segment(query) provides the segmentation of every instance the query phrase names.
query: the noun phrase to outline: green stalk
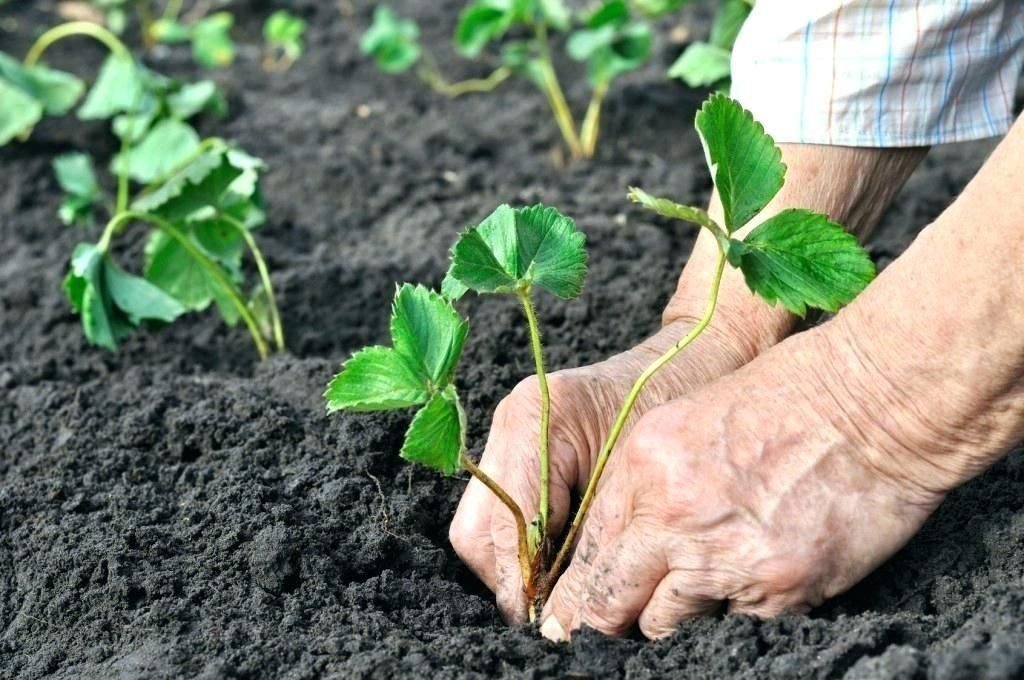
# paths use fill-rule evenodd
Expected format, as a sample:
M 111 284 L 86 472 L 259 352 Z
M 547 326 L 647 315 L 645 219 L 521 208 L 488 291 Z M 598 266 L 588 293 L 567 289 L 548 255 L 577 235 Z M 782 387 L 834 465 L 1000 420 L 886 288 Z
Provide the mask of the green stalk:
M 215 263 L 171 223 L 155 215 L 134 211 L 127 211 L 116 215 L 106 226 L 97 247 L 104 254 L 108 253 L 113 238 L 123 226 L 132 221 L 148 223 L 162 230 L 175 240 L 209 273 L 228 296 L 251 334 L 261 359 L 266 359 L 269 355 L 269 349 L 259 329 L 258 324 L 233 283 L 227 277 L 219 266 Z
M 626 398 L 598 456 L 595 468 L 590 478 L 579 508 L 574 518 L 569 531 L 553 563 L 550 573 L 554 578 L 561 573 L 574 546 L 578 532 L 595 497 L 598 484 L 609 459 L 623 431 L 629 416 L 641 392 L 651 377 L 689 345 L 708 327 L 715 312 L 726 262 L 726 253 L 720 246 L 716 268 L 712 281 L 710 294 L 704 313 L 698 322 L 690 331 L 650 365 L 636 380 Z M 549 579 L 552 583 L 555 578 Z
M 550 476 L 549 437 L 550 425 L 550 393 L 545 369 L 539 324 L 530 294 L 530 288 L 519 289 L 517 294 L 521 302 L 528 322 L 531 344 L 541 399 L 541 408 L 539 441 L 540 495 L 538 508 L 540 543 L 545 542 L 547 535 L 550 506 L 549 496 Z
M 26 66 L 32 66 L 36 64 L 46 50 L 59 41 L 69 37 L 81 35 L 93 38 L 104 44 L 113 54 L 119 57 L 130 59 L 131 55 L 124 43 L 115 35 L 107 29 L 95 23 L 84 21 L 67 22 L 46 32 L 37 39 L 26 55 L 24 62 Z
M 602 82 L 595 86 L 581 128 L 581 141 L 584 157 L 592 158 L 595 154 L 600 132 L 601 115 L 604 100 L 609 87 L 609 82 Z
M 539 62 L 544 80 L 543 87 L 556 121 L 573 158 L 586 157 L 577 132 L 575 120 L 561 87 L 551 59 L 547 35 L 547 26 L 542 20 L 535 24 L 535 39 L 539 54 Z
M 266 263 L 260 249 L 248 228 L 239 220 L 218 210 L 219 217 L 238 231 L 245 241 L 256 264 L 263 287 L 267 294 L 271 310 L 271 320 L 273 329 L 274 341 L 279 351 L 284 351 L 285 343 L 282 324 L 274 290 Z

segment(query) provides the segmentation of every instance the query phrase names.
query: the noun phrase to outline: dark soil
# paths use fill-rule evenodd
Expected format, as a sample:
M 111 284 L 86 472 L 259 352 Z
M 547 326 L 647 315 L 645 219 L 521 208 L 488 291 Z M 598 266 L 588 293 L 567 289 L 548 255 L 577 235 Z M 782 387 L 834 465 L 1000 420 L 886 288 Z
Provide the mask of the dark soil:
M 259 364 L 244 330 L 226 328 L 211 314 L 192 316 L 162 331 L 141 333 L 114 355 L 87 345 L 59 287 L 70 251 L 83 234 L 61 226 L 55 215 L 60 197 L 48 161 L 70 147 L 108 155 L 113 145 L 103 127 L 56 120 L 40 127 L 30 143 L 0 149 L 0 675 L 4 677 L 581 677 L 1021 677 L 1024 673 L 1024 459 L 1017 453 L 953 495 L 909 546 L 850 593 L 811 615 L 766 621 L 725 615 L 686 623 L 671 639 L 653 643 L 583 634 L 570 646 L 547 644 L 533 630 L 504 627 L 488 594 L 451 553 L 446 526 L 465 482 L 407 467 L 396 456 L 407 415 L 326 417 L 320 393 L 341 360 L 356 347 L 386 340 L 386 314 L 395 279 L 438 284 L 453 235 L 501 202 L 545 201 L 573 215 L 589 237 L 593 267 L 586 294 L 578 302 L 544 304 L 541 314 L 555 368 L 591 362 L 636 343 L 654 329 L 694 233 L 633 210 L 622 197 L 629 183 L 699 202 L 710 189 L 690 120 L 702 96 L 661 79 L 662 62 L 624 80 L 610 97 L 603 147 L 594 163 L 557 168 L 558 137 L 542 99 L 522 83 L 492 94 L 447 102 L 407 78 L 382 76 L 356 50 L 371 10 L 368 2 L 291 2 L 312 21 L 307 54 L 288 74 L 266 76 L 259 68 L 258 25 L 274 3 L 255 2 L 239 12 L 244 46 L 235 67 L 216 76 L 231 96 L 231 117 L 203 124 L 205 131 L 231 138 L 268 161 L 269 224 L 259 232 L 279 289 L 291 352 Z M 525 333 L 514 305 L 469 303 L 474 329 L 461 379 L 478 451 L 494 405 L 530 368 Z M 881 263 L 889 262 L 953 198 L 992 147 L 979 142 L 933 152 L 903 192 L 871 247 Z M 426 41 L 455 74 L 472 72 L 445 47 L 459 1 L 392 3 L 422 21 Z M 42 28 L 56 22 L 47 2 L 14 2 L 3 9 L 0 48 L 20 53 Z M 101 56 L 89 44 L 55 49 L 50 62 L 82 70 Z M 186 52 L 164 50 L 150 59 L 162 72 L 193 75 Z M 585 87 L 577 81 L 569 95 L 580 107 Z

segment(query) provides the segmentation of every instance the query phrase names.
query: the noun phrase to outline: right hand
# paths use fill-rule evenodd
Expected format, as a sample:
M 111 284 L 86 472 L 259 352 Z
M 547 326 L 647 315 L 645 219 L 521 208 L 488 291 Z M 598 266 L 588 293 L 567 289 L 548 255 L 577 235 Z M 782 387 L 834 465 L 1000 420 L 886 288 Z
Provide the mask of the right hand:
M 551 405 L 549 441 L 550 467 L 550 512 L 549 537 L 559 537 L 566 523 L 572 490 L 583 491 L 605 436 L 634 381 L 647 366 L 692 327 L 695 318 L 677 318 L 639 346 L 594 365 L 555 372 L 548 376 Z M 450 539 L 457 554 L 495 594 L 500 611 L 510 623 L 526 620 L 526 604 L 517 553 L 518 535 L 512 515 L 482 483 L 471 478 L 450 527 Z M 535 516 L 539 502 L 539 475 L 538 444 L 541 400 L 536 375 L 522 381 L 497 407 L 480 466 L 518 502 L 528 523 Z M 730 326 L 717 320 L 695 343 L 649 382 L 632 413 L 626 430 L 647 410 L 697 389 L 749 361 L 757 352 L 750 343 L 740 341 L 737 333 L 719 330 Z

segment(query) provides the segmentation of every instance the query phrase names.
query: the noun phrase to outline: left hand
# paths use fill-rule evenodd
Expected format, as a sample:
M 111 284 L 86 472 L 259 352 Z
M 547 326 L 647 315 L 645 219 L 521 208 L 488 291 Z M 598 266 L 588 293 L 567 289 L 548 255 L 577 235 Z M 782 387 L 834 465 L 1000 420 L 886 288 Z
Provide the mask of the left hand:
M 910 403 L 903 413 L 896 407 L 888 414 L 904 423 L 899 442 L 874 419 L 850 414 L 843 405 L 859 400 L 879 404 L 868 395 L 850 394 L 851 384 L 882 389 L 882 383 L 849 373 L 864 369 L 850 352 L 835 349 L 836 321 L 791 338 L 745 367 L 692 395 L 651 410 L 639 421 L 607 471 L 569 567 L 557 583 L 542 615 L 542 634 L 560 641 L 583 624 L 610 635 L 626 635 L 636 623 L 645 637 L 668 636 L 682 620 L 726 607 L 731 612 L 770 616 L 786 610 L 802 612 L 851 587 L 907 542 L 941 501 L 944 490 L 913 466 L 877 464 L 904 456 L 902 442 L 928 442 L 930 434 Z

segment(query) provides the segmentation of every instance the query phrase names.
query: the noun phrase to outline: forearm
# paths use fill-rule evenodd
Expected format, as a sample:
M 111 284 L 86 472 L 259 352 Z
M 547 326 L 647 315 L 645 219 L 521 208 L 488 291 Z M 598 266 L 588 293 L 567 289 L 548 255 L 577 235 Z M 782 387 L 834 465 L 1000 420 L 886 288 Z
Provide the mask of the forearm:
M 787 169 L 785 186 L 745 231 L 748 231 L 767 218 L 788 208 L 807 208 L 821 212 L 845 226 L 863 241 L 871 234 L 883 213 L 926 152 L 924 148 L 902 149 L 879 149 L 791 144 L 781 145 Z M 781 308 L 770 307 L 749 291 L 739 271 L 727 268 L 719 298 L 719 310 L 707 332 L 733 345 L 744 361 L 748 361 L 792 332 L 796 319 Z M 714 268 L 717 247 L 712 236 L 701 229 L 687 265 L 680 276 L 676 290 L 663 315 L 665 325 L 681 320 L 685 326 L 700 315 L 706 303 Z M 709 210 L 716 219 L 721 220 L 721 207 L 715 195 Z
M 963 193 L 866 292 L 836 319 L 848 341 L 832 349 L 839 354 L 836 364 L 862 367 L 850 374 L 865 385 L 849 384 L 850 394 L 868 395 L 845 405 L 851 421 L 872 422 L 891 439 L 887 457 L 874 463 L 892 469 L 934 491 L 946 491 L 984 469 L 1024 436 L 1024 191 L 1024 123 L 1018 122 Z

